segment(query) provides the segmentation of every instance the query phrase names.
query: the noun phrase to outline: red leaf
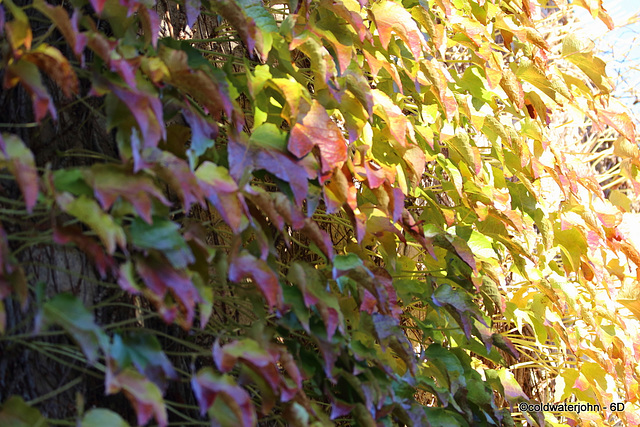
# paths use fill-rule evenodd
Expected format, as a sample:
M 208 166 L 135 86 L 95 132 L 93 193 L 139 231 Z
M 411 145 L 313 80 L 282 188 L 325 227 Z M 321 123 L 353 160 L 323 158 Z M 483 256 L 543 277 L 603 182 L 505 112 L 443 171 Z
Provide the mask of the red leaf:
M 96 12 L 99 14 L 101 13 L 103 9 L 105 4 L 106 4 L 107 0 L 90 0 L 90 2 Z
M 142 4 L 139 4 L 138 11 L 140 18 L 141 24 L 143 28 L 143 32 L 145 36 L 145 40 L 149 40 L 154 48 L 158 47 L 157 46 L 158 37 L 160 30 L 160 19 L 158 14 L 154 9 L 149 9 Z M 188 5 L 189 1 L 187 1 L 187 14 L 188 12 Z
M 249 277 L 260 290 L 270 306 L 275 306 L 279 308 L 282 306 L 282 290 L 276 274 L 269 267 L 265 261 L 257 258 L 245 251 L 231 258 L 228 276 L 231 281 L 238 282 Z
M 70 20 L 68 13 L 63 6 L 57 6 L 53 7 L 42 0 L 35 0 L 34 7 L 52 21 L 70 46 L 76 57 L 81 57 L 81 61 L 85 61 L 81 54 L 87 43 L 87 38 L 85 34 L 79 32 L 78 25 L 78 19 L 81 16 L 77 8 Z
M 417 61 L 422 54 L 422 50 L 426 43 L 425 39 L 413 18 L 409 12 L 403 5 L 390 1 L 383 0 L 379 2 L 374 3 L 370 10 L 374 18 L 382 46 L 386 50 L 391 39 L 391 33 L 392 31 L 402 39 L 412 52 Z
M 155 384 L 132 368 L 127 368 L 114 375 L 113 369 L 107 369 L 107 376 L 105 380 L 106 394 L 114 394 L 122 389 L 133 406 L 137 414 L 137 419 L 138 425 L 146 425 L 154 416 L 160 427 L 166 427 L 168 422 L 166 410 L 160 389 Z
M 18 136 L 11 134 L 0 134 L 0 148 L 3 150 L 0 153 L 0 164 L 4 163 L 15 177 L 24 198 L 27 212 L 31 213 L 33 208 L 36 204 L 39 191 L 38 182 L 39 181 L 33 154 Z
M 201 156 L 209 148 L 213 147 L 218 134 L 218 127 L 216 123 L 209 119 L 202 116 L 191 108 L 183 108 L 182 113 L 186 121 L 189 125 L 191 129 L 191 145 L 190 150 L 197 156 Z
M 136 268 L 138 273 L 149 290 L 154 294 L 153 299 L 163 305 L 165 304 L 164 297 L 169 290 L 179 304 L 179 309 L 183 317 L 180 321 L 183 328 L 187 330 L 192 326 L 196 304 L 203 302 L 202 298 L 197 289 L 189 278 L 186 272 L 173 269 L 168 263 L 153 259 L 149 259 L 143 260 L 141 259 L 136 262 Z
M 213 404 L 218 396 L 221 396 L 229 408 L 234 412 L 242 427 L 248 427 L 255 426 L 257 422 L 255 410 L 250 397 L 246 391 L 235 383 L 233 379 L 226 375 L 220 376 L 214 373 L 211 368 L 204 368 L 191 378 L 191 384 L 203 416 Z
M 193 27 L 197 19 L 200 14 L 201 2 L 200 0 L 185 0 L 186 18 L 186 23 L 189 27 Z
M 337 167 L 341 167 L 343 163 L 347 160 L 347 143 L 337 125 L 331 120 L 323 106 L 318 101 L 314 100 L 309 111 L 304 117 L 302 121 L 295 124 L 292 130 L 288 144 L 288 150 L 299 158 L 303 157 L 311 151 L 314 146 L 318 146 L 322 163 L 322 172 L 327 173 Z
M 107 273 L 115 273 L 117 270 L 115 260 L 105 252 L 101 246 L 93 239 L 83 234 L 82 230 L 78 227 L 54 227 L 53 242 L 61 244 L 73 243 L 84 253 L 93 259 L 102 279 L 106 278 Z

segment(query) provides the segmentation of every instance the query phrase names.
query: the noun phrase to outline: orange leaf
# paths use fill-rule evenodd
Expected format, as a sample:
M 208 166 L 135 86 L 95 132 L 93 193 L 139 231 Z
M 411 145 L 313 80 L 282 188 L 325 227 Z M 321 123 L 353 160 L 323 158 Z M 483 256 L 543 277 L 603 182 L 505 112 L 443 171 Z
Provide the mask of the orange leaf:
M 374 18 L 382 46 L 387 49 L 391 39 L 391 33 L 393 32 L 401 38 L 407 45 L 417 61 L 422 54 L 422 50 L 426 43 L 423 35 L 410 13 L 401 5 L 392 1 L 383 0 L 374 4 L 371 8 L 371 12 Z

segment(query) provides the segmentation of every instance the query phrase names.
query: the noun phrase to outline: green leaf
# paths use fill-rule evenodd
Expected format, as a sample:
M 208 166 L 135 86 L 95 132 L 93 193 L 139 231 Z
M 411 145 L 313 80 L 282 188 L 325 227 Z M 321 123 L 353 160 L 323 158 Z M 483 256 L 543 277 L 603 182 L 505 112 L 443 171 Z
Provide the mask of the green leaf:
M 56 295 L 43 306 L 37 325 L 38 329 L 45 328 L 51 325 L 57 325 L 62 327 L 65 331 L 69 333 L 80 346 L 90 364 L 94 364 L 97 360 L 99 348 L 105 351 L 108 347 L 108 338 L 99 326 L 95 323 L 94 316 L 83 304 L 80 299 L 69 293 L 62 293 Z
M 97 408 L 91 410 L 86 413 L 82 420 L 81 427 L 130 427 L 129 424 L 113 411 L 106 409 Z
M 131 241 L 134 245 L 142 249 L 156 249 L 163 253 L 176 269 L 180 269 L 184 268 L 195 261 L 194 255 L 182 236 L 179 231 L 179 225 L 167 219 L 155 217 L 152 224 L 148 224 L 139 218 L 135 218 L 132 222 L 130 229 Z
M 49 425 L 38 409 L 32 407 L 25 403 L 21 396 L 12 396 L 0 406 L 0 425 L 4 427 L 45 427 Z
M 122 248 L 126 248 L 126 236 L 122 227 L 117 224 L 112 217 L 103 211 L 95 200 L 93 200 L 84 195 L 74 199 L 68 192 L 57 196 L 58 205 L 66 212 L 74 216 L 89 226 L 100 238 L 109 254 L 114 254 L 117 245 Z

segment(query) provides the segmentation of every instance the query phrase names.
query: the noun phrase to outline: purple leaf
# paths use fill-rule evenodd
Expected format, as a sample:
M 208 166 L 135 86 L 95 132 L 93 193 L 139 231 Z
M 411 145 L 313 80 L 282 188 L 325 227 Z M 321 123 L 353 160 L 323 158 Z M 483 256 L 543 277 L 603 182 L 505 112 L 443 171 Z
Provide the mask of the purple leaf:
M 160 303 L 160 307 L 168 308 L 170 315 L 172 307 L 167 307 L 164 303 L 164 297 L 169 290 L 179 304 L 179 311 L 183 317 L 180 321 L 182 326 L 186 329 L 190 328 L 193 322 L 196 304 L 203 301 L 198 291 L 184 270 L 175 270 L 171 266 L 156 260 L 137 260 L 136 267 L 138 273 L 147 287 L 154 295 L 154 299 Z
M 186 16 L 186 22 L 189 27 L 193 27 L 197 19 L 200 14 L 201 2 L 200 0 L 185 0 Z
M 269 306 L 281 308 L 283 300 L 282 290 L 276 274 L 263 260 L 257 258 L 245 251 L 232 257 L 228 273 L 230 281 L 238 282 L 249 277 L 260 290 L 265 298 Z
M 224 401 L 231 403 L 227 406 L 235 413 L 241 427 L 250 427 L 257 424 L 255 409 L 250 397 L 246 391 L 235 383 L 231 377 L 226 375 L 221 376 L 214 373 L 211 368 L 204 368 L 191 378 L 191 385 L 201 410 L 203 416 L 214 403 L 217 397 L 221 396 Z
M 251 145 L 247 145 L 239 140 L 230 139 L 228 146 L 229 167 L 231 176 L 237 181 L 240 181 L 244 173 L 249 172 L 255 169 L 262 169 L 289 183 L 295 198 L 297 204 L 301 205 L 307 195 L 308 189 L 308 179 L 314 179 L 304 165 L 294 159 L 289 155 L 280 151 L 268 148 L 256 148 Z

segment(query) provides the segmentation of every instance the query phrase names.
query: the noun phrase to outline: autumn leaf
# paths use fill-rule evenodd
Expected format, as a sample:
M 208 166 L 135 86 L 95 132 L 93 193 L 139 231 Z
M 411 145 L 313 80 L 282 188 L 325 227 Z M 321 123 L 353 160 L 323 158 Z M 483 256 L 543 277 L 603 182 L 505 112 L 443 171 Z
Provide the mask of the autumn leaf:
M 45 44 L 41 44 L 36 48 L 26 53 L 21 58 L 34 64 L 43 72 L 53 79 L 62 90 L 65 96 L 69 98 L 73 95 L 78 93 L 79 89 L 79 81 L 68 60 L 62 54 L 59 50 L 54 47 Z
M 402 5 L 389 0 L 374 3 L 371 8 L 371 12 L 375 21 L 381 43 L 384 49 L 387 49 L 391 39 L 391 33 L 393 32 L 404 41 L 413 54 L 417 61 L 422 55 L 423 47 L 426 43 L 422 34 L 411 15 Z
M 0 134 L 0 165 L 6 166 L 16 179 L 24 198 L 27 212 L 31 213 L 37 201 L 39 190 L 39 179 L 35 164 L 35 160 L 33 154 L 18 136 L 11 134 Z
M 309 153 L 315 145 L 319 148 L 321 163 L 321 170 L 325 174 L 342 165 L 347 159 L 347 143 L 337 125 L 331 120 L 326 111 L 319 102 L 314 100 L 309 111 L 304 116 L 301 122 L 296 123 L 291 131 L 288 143 L 288 147 L 289 151 L 299 158 L 303 157 Z
M 124 231 L 121 226 L 116 223 L 113 218 L 102 210 L 96 201 L 89 198 L 83 195 L 77 198 L 73 198 L 69 193 L 58 194 L 56 199 L 59 206 L 66 212 L 74 216 L 89 226 L 99 236 L 107 251 L 111 256 L 114 252 L 117 245 L 122 248 L 126 248 L 126 237 Z
M 134 207 L 136 211 L 146 222 L 151 224 L 152 198 L 169 207 L 170 203 L 155 185 L 150 177 L 142 173 L 134 174 L 128 172 L 126 168 L 111 165 L 97 164 L 88 169 L 83 172 L 84 181 L 93 188 L 96 198 L 100 203 L 103 209 L 107 211 L 112 207 L 114 202 L 119 198 L 126 200 Z
M 229 375 L 216 375 L 211 368 L 204 368 L 191 378 L 191 385 L 197 400 L 200 407 L 201 414 L 204 415 L 207 411 L 214 403 L 219 396 L 233 412 L 238 420 L 240 426 L 245 427 L 253 426 L 257 423 L 254 407 L 248 394 L 244 389 L 237 385 Z
M 168 423 L 166 408 L 163 400 L 161 391 L 155 384 L 132 368 L 127 368 L 117 372 L 110 372 L 105 382 L 107 394 L 114 394 L 122 390 L 136 411 L 138 425 L 145 425 L 154 417 L 160 427 L 166 427 Z
M 52 99 L 43 83 L 37 67 L 32 63 L 22 59 L 10 64 L 7 68 L 4 77 L 4 88 L 9 89 L 14 87 L 19 83 L 25 88 L 32 98 L 33 110 L 36 121 L 42 120 L 49 111 L 53 119 L 57 119 L 57 112 Z
M 233 256 L 230 261 L 229 272 L 229 280 L 238 282 L 246 278 L 250 278 L 264 296 L 269 306 L 281 307 L 282 301 L 282 290 L 277 277 L 271 268 L 261 259 L 256 258 L 247 252 L 243 252 Z

